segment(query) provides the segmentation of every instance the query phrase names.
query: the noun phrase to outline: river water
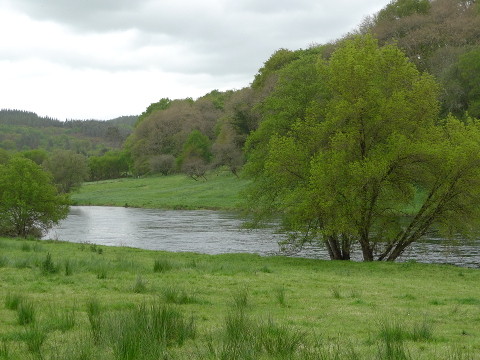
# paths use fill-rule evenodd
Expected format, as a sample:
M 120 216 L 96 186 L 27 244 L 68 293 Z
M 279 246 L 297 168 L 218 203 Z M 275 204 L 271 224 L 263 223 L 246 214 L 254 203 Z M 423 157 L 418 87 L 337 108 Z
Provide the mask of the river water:
M 254 253 L 262 255 L 282 255 L 278 242 L 285 239 L 285 234 L 277 233 L 271 228 L 248 230 L 242 228 L 244 221 L 234 213 L 230 212 L 202 210 L 167 210 L 109 207 L 73 206 L 69 216 L 47 234 L 44 239 L 55 239 L 72 242 L 114 246 L 125 246 L 151 250 L 194 252 L 210 254 L 233 253 Z M 410 248 L 399 261 L 413 260 L 421 262 L 446 263 L 470 267 L 480 267 L 480 240 L 468 243 L 463 241 L 453 244 L 438 238 L 431 238 Z M 294 255 L 309 258 L 328 259 L 328 254 L 322 246 L 309 245 Z

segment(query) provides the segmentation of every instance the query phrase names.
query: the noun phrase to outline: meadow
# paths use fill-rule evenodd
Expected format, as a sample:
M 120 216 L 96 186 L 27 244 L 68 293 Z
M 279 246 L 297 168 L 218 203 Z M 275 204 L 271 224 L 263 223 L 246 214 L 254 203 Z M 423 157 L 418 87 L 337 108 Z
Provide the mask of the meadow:
M 453 359 L 480 359 L 480 270 L 452 266 L 411 263 L 369 263 L 339 262 L 283 257 L 263 257 L 247 254 L 205 255 L 189 253 L 170 253 L 121 247 L 104 247 L 91 244 L 77 244 L 54 241 L 0 238 L 0 359 Z
M 207 180 L 203 179 L 194 180 L 184 175 L 156 176 L 137 178 L 127 178 L 86 183 L 77 191 L 72 194 L 72 200 L 74 205 L 128 206 L 133 207 L 171 209 L 233 209 L 237 208 L 241 199 L 241 191 L 247 185 L 248 180 L 236 177 L 231 173 L 222 171 L 208 173 Z

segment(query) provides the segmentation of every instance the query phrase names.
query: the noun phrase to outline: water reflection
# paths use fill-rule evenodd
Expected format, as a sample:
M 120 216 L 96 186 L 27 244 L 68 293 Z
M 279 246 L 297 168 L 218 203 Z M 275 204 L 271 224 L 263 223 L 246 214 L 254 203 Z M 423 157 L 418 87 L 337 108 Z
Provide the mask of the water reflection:
M 243 221 L 233 213 L 229 212 L 201 210 L 185 211 L 107 207 L 88 207 L 78 206 L 72 208 L 69 216 L 44 237 L 73 242 L 115 246 L 126 246 L 154 250 L 195 252 L 211 254 L 248 252 L 263 255 L 281 254 L 278 242 L 284 239 L 284 235 L 274 233 L 273 229 L 262 229 L 248 230 L 242 229 Z M 431 238 L 408 249 L 400 261 L 413 260 L 421 262 L 449 263 L 463 266 L 480 267 L 480 240 L 469 244 L 462 242 L 456 245 L 450 245 L 442 239 Z M 328 259 L 328 253 L 321 247 L 311 245 L 306 247 L 295 256 L 313 258 Z

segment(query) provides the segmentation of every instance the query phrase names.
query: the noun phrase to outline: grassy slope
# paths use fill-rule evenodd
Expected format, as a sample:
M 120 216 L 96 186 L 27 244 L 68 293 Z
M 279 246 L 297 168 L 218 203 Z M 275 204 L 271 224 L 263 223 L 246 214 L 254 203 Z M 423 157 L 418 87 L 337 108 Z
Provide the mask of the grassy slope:
M 181 359 L 199 358 L 219 358 L 227 331 L 223 330 L 226 315 L 233 311 L 232 305 L 246 295 L 246 305 L 243 311 L 253 320 L 259 322 L 271 319 L 285 330 L 305 334 L 300 340 L 305 342 L 296 352 L 315 347 L 315 339 L 320 340 L 318 351 L 332 359 L 339 352 L 352 350 L 362 359 L 373 359 L 386 348 L 380 328 L 397 324 L 408 333 L 416 329 L 426 329 L 432 335 L 417 340 L 407 339 L 400 344 L 415 359 L 479 359 L 480 346 L 480 270 L 440 265 L 336 262 L 278 257 L 265 258 L 254 255 L 223 255 L 213 256 L 185 253 L 170 253 L 57 242 L 16 239 L 0 239 L 0 359 L 4 353 L 10 359 L 25 359 L 29 351 L 40 353 L 45 358 L 79 358 L 82 352 L 85 359 L 113 359 L 112 345 L 106 341 L 94 343 L 86 309 L 92 298 L 99 301 L 103 319 L 115 319 L 142 303 L 169 303 L 187 317 L 193 316 L 197 329 L 195 339 L 168 349 L 169 353 Z M 34 325 L 18 325 L 18 311 L 6 308 L 4 300 L 17 294 L 31 303 L 36 311 Z M 49 252 L 58 272 L 49 275 L 41 271 Z M 44 334 L 44 341 L 36 348 L 30 345 L 32 328 Z M 72 328 L 60 330 L 66 316 L 73 307 L 75 323 Z M 186 294 L 186 304 L 167 297 L 173 292 Z M 155 260 L 171 269 L 161 272 L 153 272 Z M 218 352 L 216 357 L 208 348 L 209 342 Z M 71 270 L 71 275 L 64 274 L 67 261 Z M 342 352 L 341 359 L 354 357 Z M 304 359 L 307 355 L 301 354 L 293 358 Z M 277 358 L 264 355 L 264 359 Z
M 125 206 L 153 208 L 188 209 L 232 209 L 236 207 L 240 199 L 239 191 L 246 185 L 247 180 L 237 178 L 231 174 L 225 172 L 208 174 L 207 181 L 201 179 L 196 181 L 183 175 L 163 176 L 134 179 L 124 179 L 103 181 L 91 183 L 85 183 L 80 190 L 72 195 L 73 203 L 79 205 L 102 205 Z

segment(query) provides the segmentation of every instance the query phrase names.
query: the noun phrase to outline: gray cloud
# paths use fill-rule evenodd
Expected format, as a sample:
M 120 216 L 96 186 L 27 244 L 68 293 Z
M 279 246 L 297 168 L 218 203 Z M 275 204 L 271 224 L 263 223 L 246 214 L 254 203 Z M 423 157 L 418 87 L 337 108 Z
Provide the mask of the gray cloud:
M 98 33 L 136 29 L 138 33 L 136 41 L 131 49 L 132 54 L 141 53 L 145 46 L 156 47 L 174 46 L 184 49 L 178 55 L 186 58 L 169 61 L 168 56 L 152 56 L 152 61 L 163 60 L 153 64 L 147 64 L 169 71 L 201 72 L 212 73 L 220 72 L 251 73 L 265 61 L 272 52 L 281 47 L 292 48 L 306 47 L 312 43 L 322 43 L 332 39 L 350 30 L 354 23 L 359 21 L 358 13 L 369 3 L 384 4 L 388 1 L 338 1 L 334 3 L 325 1 L 301 0 L 245 0 L 241 1 L 217 0 L 205 0 L 201 2 L 181 0 L 86 0 L 82 1 L 58 0 L 14 0 L 14 6 L 22 10 L 34 19 L 53 21 L 67 26 L 75 32 Z M 88 60 L 79 54 L 79 63 Z M 86 64 L 93 67 L 94 56 Z M 126 64 L 127 69 L 135 64 Z M 349 11 L 344 9 L 348 3 Z
M 25 26 L 31 26 L 33 33 L 25 33 L 22 23 L 12 30 L 13 41 L 0 40 L 0 61 L 7 60 L 12 63 L 33 61 L 37 64 L 46 63 L 75 71 L 101 71 L 131 77 L 132 72 L 144 73 L 149 71 L 173 75 L 169 79 L 181 79 L 178 86 L 194 81 L 200 81 L 195 87 L 212 86 L 221 89 L 226 82 L 247 85 L 253 78 L 256 72 L 275 50 L 282 48 L 294 49 L 305 48 L 314 43 L 324 43 L 337 38 L 354 28 L 366 16 L 386 5 L 389 0 L 286 0 L 86 0 L 79 1 L 62 0 L 0 0 L 0 11 L 7 4 L 8 9 L 26 16 Z M 191 83 L 184 96 L 191 96 Z M 50 65 L 48 72 L 53 71 Z

